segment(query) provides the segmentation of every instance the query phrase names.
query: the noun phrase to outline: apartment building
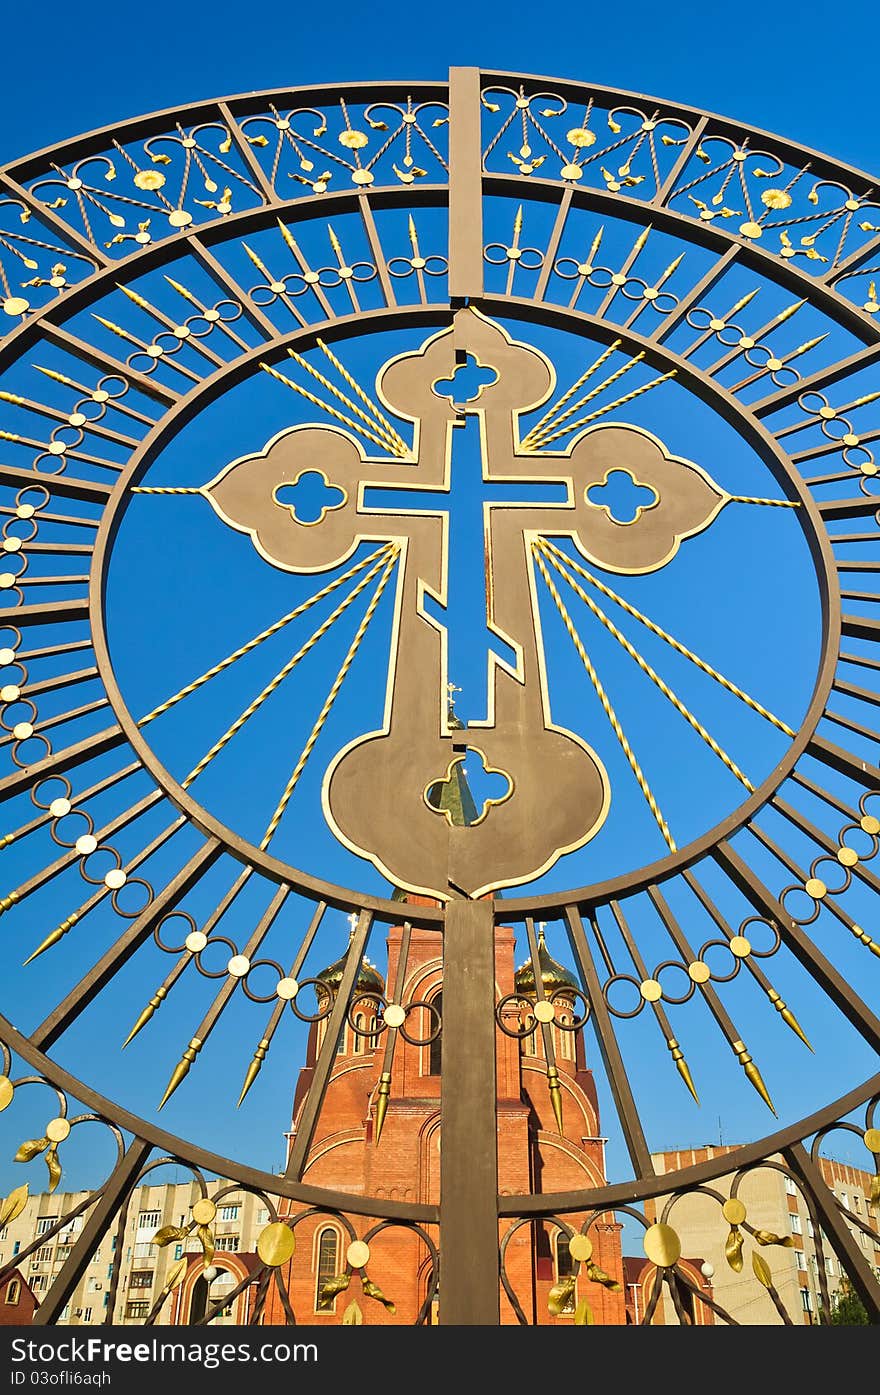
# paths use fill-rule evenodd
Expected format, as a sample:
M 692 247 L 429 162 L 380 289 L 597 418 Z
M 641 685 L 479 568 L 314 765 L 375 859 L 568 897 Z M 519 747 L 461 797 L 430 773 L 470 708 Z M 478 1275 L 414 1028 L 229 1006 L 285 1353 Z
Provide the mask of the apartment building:
M 767 1291 L 754 1276 L 750 1254 L 755 1248 L 770 1268 L 773 1283 L 794 1323 L 815 1324 L 822 1303 L 815 1229 L 800 1191 L 785 1173 L 765 1164 L 744 1177 L 738 1191 L 751 1226 L 791 1240 L 791 1246 L 771 1245 L 759 1246 L 744 1232 L 744 1263 L 739 1273 L 731 1268 L 724 1253 L 730 1229 L 716 1200 L 700 1192 L 686 1195 L 676 1202 L 668 1218 L 681 1237 L 684 1253 L 701 1255 L 712 1270 L 713 1298 L 741 1324 L 778 1324 L 781 1319 Z M 850 1230 L 880 1278 L 880 1215 L 869 1204 L 872 1174 L 842 1162 L 824 1158 L 819 1161 L 824 1179 L 853 1219 Z M 731 1147 L 711 1146 L 653 1154 L 657 1175 L 706 1161 L 733 1151 Z M 821 1246 L 829 1298 L 833 1304 L 841 1283 L 840 1264 L 826 1239 Z M 710 1186 L 726 1198 L 730 1195 L 731 1176 L 724 1176 Z M 646 1208 L 650 1220 L 658 1218 L 666 1198 L 662 1197 Z M 664 1321 L 677 1322 L 669 1296 L 664 1299 Z M 872 1228 L 874 1235 L 866 1234 L 859 1223 Z M 783 1163 L 778 1155 L 769 1162 Z
M 59 1321 L 67 1325 L 94 1325 L 106 1321 L 111 1304 L 113 1323 L 143 1322 L 164 1288 L 168 1272 L 183 1255 L 193 1255 L 192 1268 L 201 1267 L 201 1245 L 195 1233 L 162 1248 L 152 1243 L 156 1231 L 165 1226 L 187 1227 L 192 1220 L 191 1208 L 201 1194 L 196 1181 L 141 1185 L 133 1192 L 122 1231 L 104 1236 Z M 15 1265 L 39 1302 L 69 1255 L 87 1217 L 88 1191 L 31 1195 L 20 1215 L 0 1230 L 0 1270 Z M 239 1280 L 240 1256 L 254 1254 L 257 1235 L 268 1220 L 268 1212 L 258 1199 L 231 1183 L 209 1182 L 210 1195 L 231 1187 L 219 1202 L 214 1226 L 216 1250 L 210 1293 L 213 1302 Z M 177 1292 L 167 1297 L 157 1319 L 159 1325 L 180 1321 Z M 248 1295 L 243 1295 L 219 1321 L 232 1324 L 243 1320 Z

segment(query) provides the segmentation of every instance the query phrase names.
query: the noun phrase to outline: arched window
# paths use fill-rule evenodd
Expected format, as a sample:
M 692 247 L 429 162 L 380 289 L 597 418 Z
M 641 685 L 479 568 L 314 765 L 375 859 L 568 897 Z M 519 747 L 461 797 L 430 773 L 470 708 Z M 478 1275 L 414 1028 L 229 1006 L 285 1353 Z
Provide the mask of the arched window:
M 442 1028 L 430 1043 L 429 1048 L 429 1075 L 441 1075 L 442 1037 Z M 438 992 L 430 1001 L 438 1013 L 442 1013 L 442 993 Z M 429 1020 L 429 1031 L 433 1031 L 437 1024 L 437 1020 L 434 1014 L 428 1014 Z
M 523 1022 L 523 1030 L 528 1029 L 528 1034 L 522 1038 L 522 1046 L 523 1054 L 533 1056 L 539 1053 L 538 1033 L 540 1029 L 532 1012 L 528 1012 Z
M 354 1019 L 356 1030 L 352 1032 L 353 1040 L 353 1050 L 354 1054 L 363 1054 L 366 1048 L 366 1044 L 367 1038 L 362 1034 L 366 1027 L 366 1019 L 362 1013 L 358 1013 Z
M 209 1283 L 204 1275 L 200 1275 L 193 1288 L 190 1306 L 189 1323 L 196 1324 L 204 1317 L 207 1310 L 209 1291 Z
M 20 1280 L 16 1278 L 9 1281 L 6 1291 L 5 1302 L 12 1305 L 18 1304 L 20 1297 L 21 1285 Z
M 320 1233 L 317 1239 L 316 1255 L 317 1265 L 315 1297 L 315 1312 L 333 1312 L 335 1299 L 322 1299 L 321 1294 L 324 1285 L 337 1274 L 339 1240 L 337 1231 L 331 1227 L 326 1227 Z
M 572 1020 L 570 1014 L 564 1010 L 557 1019 L 560 1025 L 555 1032 L 557 1054 L 563 1060 L 574 1060 L 575 1056 L 574 1049 L 574 1033 L 560 1029 L 564 1025 L 568 1025 Z

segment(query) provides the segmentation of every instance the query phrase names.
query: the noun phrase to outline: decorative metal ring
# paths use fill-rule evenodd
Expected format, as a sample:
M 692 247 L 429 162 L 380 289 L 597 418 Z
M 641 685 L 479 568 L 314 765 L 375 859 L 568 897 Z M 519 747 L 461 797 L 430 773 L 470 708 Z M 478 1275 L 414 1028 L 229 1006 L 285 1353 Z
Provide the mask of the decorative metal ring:
M 760 958 L 770 958 L 777 952 L 782 942 L 781 933 L 775 924 L 760 916 L 752 916 L 744 920 L 739 928 L 739 935 L 748 939 L 747 930 L 751 924 L 760 924 L 770 931 L 774 938 L 773 946 L 769 949 L 759 950 L 752 945 L 750 952 L 753 957 Z
M 382 1021 L 380 1016 L 382 1008 L 387 1005 L 387 1001 L 383 995 L 377 992 L 363 991 L 352 998 L 349 1004 L 346 1017 L 349 1026 L 356 1035 L 363 1038 L 377 1037 L 381 1032 L 387 1029 L 387 1025 Z M 353 1014 L 357 1005 L 367 1001 L 376 1005 L 376 1025 L 368 1030 L 357 1026 Z
M 11 748 L 11 758 L 18 768 L 24 769 L 35 763 L 38 758 L 32 755 L 25 759 L 21 759 L 21 749 L 31 742 L 41 742 L 44 748 L 44 757 L 51 755 L 51 744 L 49 740 L 43 733 L 35 731 L 29 736 L 16 739 Z
M 26 485 L 16 493 L 15 500 L 16 508 L 27 504 L 38 512 L 46 507 L 50 501 L 51 494 L 43 485 Z M 32 493 L 44 496 L 39 503 L 35 503 L 26 497 Z
M 256 994 L 251 988 L 249 982 L 252 973 L 261 968 L 269 967 L 275 971 L 279 980 L 284 978 L 284 971 L 281 965 L 272 959 L 261 959 L 252 962 L 247 972 L 241 980 L 241 987 L 247 997 L 252 1001 L 259 1004 L 277 1001 L 277 994 L 275 988 L 267 995 Z
M 669 1005 L 680 1005 L 690 1000 L 696 990 L 697 985 L 690 977 L 686 966 L 681 960 L 667 960 L 656 966 L 653 977 L 659 982 L 661 973 L 665 970 L 677 970 L 684 974 L 688 983 L 688 989 L 682 997 L 671 996 L 664 988 L 663 993 L 663 1000 Z
M 441 1012 L 434 1001 L 428 1002 L 419 1000 L 408 1004 L 406 1011 L 408 1017 L 410 1012 L 425 1009 L 436 1021 L 436 1026 L 432 1032 L 424 1038 L 419 1038 L 408 1032 L 403 1024 L 398 1030 L 403 1039 L 412 1045 L 421 1047 L 428 1046 L 438 1038 L 442 1029 L 442 1021 Z
M 51 775 L 39 780 L 32 788 L 30 792 L 30 798 L 35 807 L 47 811 L 55 799 L 61 798 L 70 800 L 72 789 L 70 782 L 65 775 Z M 57 781 L 64 793 L 49 796 L 47 803 L 42 802 L 42 796 L 38 793 L 43 786 Z
M 710 970 L 711 981 L 718 983 L 726 983 L 731 981 L 739 974 L 742 960 L 732 953 L 729 942 L 725 939 L 710 939 L 699 949 L 698 959 L 706 963 Z M 723 975 L 713 970 L 706 959 L 707 952 L 714 948 L 719 948 L 727 951 L 733 961 L 733 969 L 728 973 Z
M 107 845 L 100 844 L 92 851 L 81 855 L 80 872 L 85 881 L 96 886 L 103 885 L 108 872 L 115 870 L 121 870 L 121 857 L 117 850 Z M 89 861 L 102 856 L 109 856 L 112 860 L 112 866 L 97 876 L 89 872 Z
M 7 519 L 3 524 L 2 535 L 4 539 L 17 539 L 23 548 L 37 536 L 39 530 L 37 515 L 28 519 L 15 517 Z M 26 535 L 13 531 L 17 528 L 22 528 L 26 526 L 32 530 Z
M 329 1015 L 333 1006 L 333 996 L 331 990 L 322 980 L 315 978 L 308 978 L 299 981 L 299 989 L 296 999 L 290 1000 L 290 1006 L 292 1011 L 301 1021 L 309 1023 L 321 1021 Z M 321 1008 L 314 1014 L 308 1014 L 300 1010 L 296 1003 L 305 987 L 315 986 L 316 999 L 320 1002 L 322 996 L 326 997 L 325 1006 Z
M 94 833 L 94 823 L 92 817 L 83 809 L 72 807 L 67 814 L 54 817 L 50 827 L 50 836 L 57 846 L 71 849 L 75 847 L 79 837 L 86 836 Z M 86 827 L 71 842 L 61 836 L 59 830 L 65 821 L 74 818 L 84 819 Z
M 670 314 L 679 305 L 679 298 L 671 292 L 661 290 L 655 296 L 648 298 L 648 302 L 657 313 L 664 315 Z
M 183 953 L 187 948 L 185 942 L 178 945 L 168 945 L 164 943 L 161 937 L 162 926 L 177 918 L 183 919 L 189 928 L 187 933 L 195 933 L 197 928 L 194 918 L 189 912 L 181 910 L 172 910 L 162 917 L 152 932 L 154 942 L 163 951 L 169 953 Z
M 841 827 L 838 833 L 838 841 L 841 848 L 852 848 L 844 840 L 848 834 L 854 834 L 857 838 L 866 840 L 870 847 L 870 851 L 864 854 L 858 854 L 859 862 L 871 861 L 880 847 L 880 838 L 878 834 L 869 832 L 863 828 L 860 823 L 850 822 Z
M 590 1003 L 581 990 L 575 987 L 566 986 L 555 989 L 549 996 L 549 1000 L 552 1004 L 558 999 L 574 996 L 581 999 L 584 1005 L 584 1011 L 582 1017 L 574 1017 L 572 1022 L 566 1024 L 557 1020 L 555 1024 L 561 1031 L 572 1032 L 577 1031 L 588 1021 L 590 1014 Z
M 503 1010 L 508 1003 L 523 1003 L 532 1014 L 534 1009 L 534 1002 L 531 998 L 515 993 L 504 996 L 497 1004 L 495 1010 L 495 1016 L 496 1024 L 503 1033 L 509 1037 L 522 1040 L 533 1035 L 539 1024 L 533 1015 L 531 1024 L 521 1024 L 519 1029 L 515 1030 L 505 1025 L 503 1018 Z
M 826 885 L 828 893 L 832 895 L 839 895 L 848 890 L 852 882 L 852 871 L 831 855 L 823 855 L 814 860 L 810 868 L 810 877 L 820 880 Z M 823 875 L 820 870 L 824 864 L 845 876 L 842 885 L 838 887 L 829 885 L 827 874 Z
M 800 925 L 809 925 L 817 921 L 821 908 L 821 901 L 813 901 L 812 913 L 808 916 L 804 917 L 794 914 L 787 905 L 786 898 L 796 892 L 810 901 L 811 899 L 802 884 L 790 884 L 779 894 L 779 902 L 795 922 Z
M 232 940 L 225 936 L 220 935 L 216 936 L 212 935 L 205 946 L 195 953 L 195 961 L 199 972 L 207 978 L 212 979 L 226 978 L 228 974 L 227 961 L 221 970 L 213 971 L 205 968 L 202 962 L 202 957 L 210 951 L 213 947 L 221 945 L 225 946 L 232 952 L 230 957 L 238 954 L 238 948 Z
M 114 911 L 119 914 L 122 918 L 132 920 L 141 915 L 154 900 L 155 894 L 152 885 L 142 878 L 127 878 L 124 886 L 112 890 L 111 901 Z M 133 910 L 124 909 L 119 899 L 130 887 L 143 887 L 147 897 L 142 905 Z
M 28 568 L 28 558 L 23 552 L 9 553 L 4 559 L 3 566 L 5 570 L 15 577 L 16 580 L 20 580 L 24 575 Z M 19 571 L 13 571 L 11 565 L 18 561 L 21 565 Z M 9 590 L 20 593 L 20 588 L 12 586 Z
M 630 975 L 624 974 L 613 974 L 604 984 L 602 990 L 604 999 L 609 1011 L 616 1017 L 623 1019 L 630 1019 L 636 1017 L 644 1008 L 645 1000 L 640 993 L 640 982 Z M 614 1006 L 610 1000 L 610 989 L 618 982 L 629 984 L 635 988 L 638 1000 L 636 1006 L 631 1010 L 624 1010 Z

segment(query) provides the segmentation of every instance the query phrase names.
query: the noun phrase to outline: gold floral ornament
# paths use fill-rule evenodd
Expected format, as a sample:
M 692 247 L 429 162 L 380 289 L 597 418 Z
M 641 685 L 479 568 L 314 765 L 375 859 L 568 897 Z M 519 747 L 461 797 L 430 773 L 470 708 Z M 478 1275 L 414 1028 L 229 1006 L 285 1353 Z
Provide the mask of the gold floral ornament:
M 366 1242 L 355 1240 L 348 1247 L 346 1254 L 347 1266 L 345 1271 L 332 1277 L 321 1287 L 320 1298 L 322 1303 L 330 1303 L 340 1294 L 349 1288 L 354 1271 L 358 1272 L 364 1297 L 372 1299 L 381 1304 L 393 1316 L 396 1312 L 396 1306 L 368 1276 L 365 1270 L 370 1258 L 370 1247 Z M 343 1318 L 343 1325 L 360 1325 L 364 1322 L 363 1314 L 355 1299 L 346 1308 Z
M 58 1146 L 70 1135 L 71 1123 L 62 1115 L 48 1121 L 45 1134 L 42 1138 L 26 1140 L 19 1146 L 13 1161 L 26 1163 L 43 1153 L 49 1174 L 49 1193 L 55 1191 L 61 1179 L 62 1168 L 58 1158 Z
M 8 1224 L 19 1216 L 26 1206 L 29 1194 L 28 1183 L 24 1183 L 10 1192 L 0 1207 L 0 1228 Z
M 212 1264 L 215 1251 L 215 1241 L 211 1226 L 216 1214 L 216 1203 L 208 1197 L 202 1197 L 192 1206 L 192 1219 L 187 1226 L 168 1226 L 160 1228 L 153 1237 L 152 1243 L 163 1248 L 173 1242 L 185 1241 L 194 1230 L 202 1248 L 205 1266 Z
M 725 1245 L 725 1255 L 728 1265 L 737 1273 L 741 1272 L 743 1265 L 743 1250 L 744 1238 L 740 1227 L 746 1216 L 746 1207 L 737 1197 L 733 1197 L 724 1202 L 722 1209 L 724 1219 L 730 1223 L 730 1230 Z
M 578 1233 L 569 1238 L 569 1254 L 579 1268 L 552 1286 L 548 1295 L 548 1310 L 552 1316 L 561 1316 L 567 1311 L 574 1296 L 578 1272 L 582 1266 L 589 1281 L 596 1283 L 614 1292 L 620 1292 L 622 1285 L 593 1260 L 593 1242 L 588 1236 Z M 592 1312 L 586 1300 L 582 1300 L 575 1312 L 575 1325 L 590 1325 L 593 1321 Z
M 755 1229 L 750 1232 L 759 1245 L 763 1246 L 776 1245 L 787 1248 L 794 1248 L 795 1244 L 793 1237 L 789 1235 L 783 1237 L 775 1233 L 760 1229 Z
M 262 1262 L 271 1268 L 278 1268 L 292 1259 L 296 1245 L 294 1232 L 284 1222 L 276 1221 L 267 1225 L 261 1232 L 257 1241 L 257 1253 Z

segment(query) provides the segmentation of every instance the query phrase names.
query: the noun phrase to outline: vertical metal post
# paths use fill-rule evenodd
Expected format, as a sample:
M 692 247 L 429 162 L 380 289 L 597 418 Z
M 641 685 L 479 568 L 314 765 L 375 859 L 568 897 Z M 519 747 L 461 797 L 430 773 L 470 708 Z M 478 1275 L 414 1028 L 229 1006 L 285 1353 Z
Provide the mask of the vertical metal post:
M 850 1231 L 831 1190 L 827 1185 L 819 1168 L 801 1142 L 783 1150 L 783 1157 L 814 1203 L 821 1226 L 831 1243 L 859 1298 L 864 1305 L 871 1323 L 880 1323 L 880 1291 L 871 1265 Z
M 480 71 L 475 68 L 451 68 L 449 75 L 449 295 L 453 306 L 481 296 L 483 292 L 482 174 L 480 106 Z
M 124 1204 L 152 1150 L 152 1145 L 136 1137 L 131 1143 L 104 1187 L 101 1194 L 61 1270 L 55 1277 L 48 1293 L 34 1314 L 33 1325 L 53 1325 L 60 1321 L 65 1306 L 82 1277 L 113 1218 Z M 115 1260 L 117 1266 L 121 1264 L 122 1256 L 118 1254 Z
M 442 1325 L 496 1325 L 500 1322 L 496 1093 L 494 910 L 490 901 L 452 900 L 448 905 L 444 934 L 442 1075 L 441 1082 L 441 1171 L 440 1216 L 441 1228 L 440 1321 Z

